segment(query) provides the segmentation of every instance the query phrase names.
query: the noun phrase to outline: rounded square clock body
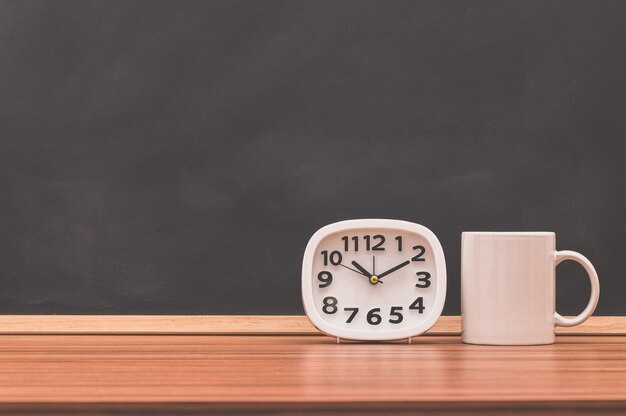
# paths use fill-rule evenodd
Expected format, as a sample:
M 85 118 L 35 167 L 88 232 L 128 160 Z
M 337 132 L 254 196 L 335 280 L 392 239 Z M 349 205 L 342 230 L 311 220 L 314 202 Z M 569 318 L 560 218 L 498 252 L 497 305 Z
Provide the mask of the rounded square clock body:
M 406 221 L 382 219 L 360 219 L 337 222 L 323 227 L 312 236 L 305 250 L 302 272 L 302 294 L 305 311 L 312 324 L 326 334 L 339 338 L 354 340 L 389 340 L 409 338 L 421 334 L 430 328 L 440 316 L 444 305 L 446 292 L 446 269 L 443 249 L 435 234 L 422 225 Z

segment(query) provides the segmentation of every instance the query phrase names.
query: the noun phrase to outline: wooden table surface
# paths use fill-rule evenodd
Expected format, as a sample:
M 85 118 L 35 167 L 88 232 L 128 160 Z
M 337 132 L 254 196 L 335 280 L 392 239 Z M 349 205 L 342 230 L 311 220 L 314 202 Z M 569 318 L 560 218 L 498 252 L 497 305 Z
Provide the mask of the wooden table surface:
M 458 414 L 465 411 L 501 413 L 505 409 L 531 410 L 545 413 L 598 412 L 621 414 L 626 411 L 626 336 L 559 336 L 555 345 L 524 347 L 473 346 L 461 344 L 459 336 L 425 336 L 414 339 L 414 344 L 393 343 L 375 344 L 353 343 L 337 345 L 334 339 L 322 336 L 14 336 L 0 336 L 0 413 L 18 412 L 22 414 L 67 413 L 117 414 L 125 412 L 148 414 L 197 414 L 253 411 L 292 414 L 340 412 L 344 414 L 423 411 L 430 414 Z

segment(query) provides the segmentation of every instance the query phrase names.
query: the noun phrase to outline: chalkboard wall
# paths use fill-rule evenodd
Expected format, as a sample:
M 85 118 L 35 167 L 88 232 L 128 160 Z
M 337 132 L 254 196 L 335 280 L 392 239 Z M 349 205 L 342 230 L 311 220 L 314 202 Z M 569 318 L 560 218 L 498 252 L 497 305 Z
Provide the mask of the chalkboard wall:
M 19 1 L 0 1 L 0 314 L 302 314 L 300 270 L 303 251 L 311 234 L 325 224 L 349 218 L 397 218 L 421 223 L 439 235 L 447 257 L 449 287 L 445 314 L 460 313 L 460 233 L 465 230 L 556 231 L 558 248 L 580 251 L 593 261 L 602 280 L 599 315 L 626 315 L 626 257 L 624 252 L 626 171 L 626 1 L 185 1 Z M 557 305 L 562 314 L 576 314 L 587 302 L 589 285 L 580 265 L 559 265 Z

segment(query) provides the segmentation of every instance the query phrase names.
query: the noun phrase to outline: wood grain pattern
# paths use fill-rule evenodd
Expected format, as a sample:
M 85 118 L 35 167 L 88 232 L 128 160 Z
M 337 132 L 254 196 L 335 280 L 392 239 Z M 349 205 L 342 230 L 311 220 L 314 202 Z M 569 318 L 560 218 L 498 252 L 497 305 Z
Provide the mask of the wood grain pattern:
M 457 336 L 417 337 L 414 344 L 394 343 L 352 343 L 337 345 L 332 338 L 321 336 L 1 336 L 0 341 L 0 411 L 19 411 L 23 413 L 85 412 L 116 413 L 127 411 L 140 413 L 165 412 L 278 411 L 289 413 L 376 412 L 436 411 L 443 414 L 469 410 L 500 410 L 511 408 L 549 412 L 586 409 L 607 412 L 626 411 L 626 336 L 584 337 L 561 336 L 555 345 L 528 347 L 503 347 L 464 345 Z
M 259 334 L 263 335 L 276 334 L 313 335 L 320 332 L 313 327 L 305 316 L 187 316 L 160 315 L 156 316 L 70 315 L 0 315 L 0 335 L 45 334 L 51 335 L 70 334 L 216 334 L 226 335 L 247 334 Z M 569 328 L 558 327 L 556 333 L 574 335 L 626 335 L 626 317 L 592 317 L 580 326 Z M 427 333 L 433 335 L 458 335 L 461 331 L 460 316 L 442 316 Z

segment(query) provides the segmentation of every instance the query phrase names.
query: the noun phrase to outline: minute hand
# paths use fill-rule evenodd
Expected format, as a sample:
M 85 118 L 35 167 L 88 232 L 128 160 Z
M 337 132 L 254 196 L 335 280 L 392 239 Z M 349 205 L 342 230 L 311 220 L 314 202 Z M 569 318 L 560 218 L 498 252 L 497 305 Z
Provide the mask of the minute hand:
M 410 261 L 408 260 L 404 262 L 399 264 L 392 268 L 382 273 L 377 275 L 379 279 L 380 279 L 392 273 L 397 270 L 410 264 Z

